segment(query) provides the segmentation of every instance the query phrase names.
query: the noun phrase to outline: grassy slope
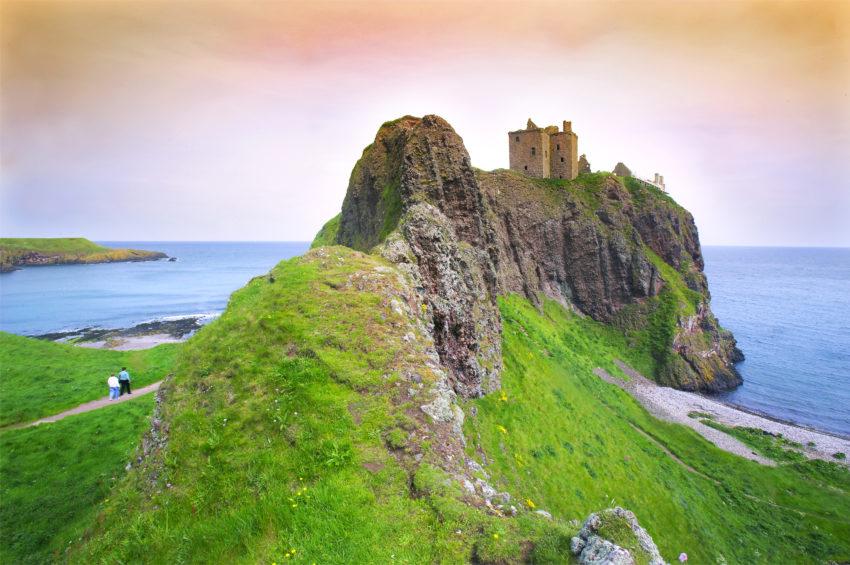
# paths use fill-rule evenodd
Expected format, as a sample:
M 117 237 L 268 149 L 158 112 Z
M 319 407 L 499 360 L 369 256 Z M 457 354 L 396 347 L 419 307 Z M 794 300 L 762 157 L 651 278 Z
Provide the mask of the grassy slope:
M 0 427 L 34 420 L 107 395 L 106 380 L 111 373 L 117 373 L 123 366 L 127 367 L 135 387 L 141 387 L 163 378 L 171 368 L 178 346 L 173 344 L 162 345 L 149 350 L 124 352 L 95 350 L 33 339 L 0 332 Z
M 153 394 L 135 400 L 77 416 L 52 424 L 30 428 L 0 432 L 0 563 L 44 563 L 56 560 L 57 553 L 64 551 L 70 541 L 79 539 L 84 527 L 91 522 L 115 481 L 125 474 L 123 468 L 147 425 L 153 404 Z
M 459 502 L 456 487 L 444 485 L 439 471 L 424 464 L 411 480 L 387 447 L 403 444 L 406 415 L 395 406 L 397 376 L 383 370 L 408 348 L 393 330 L 393 313 L 378 295 L 347 284 L 352 274 L 382 266 L 378 259 L 337 247 L 323 264 L 309 257 L 283 262 L 274 269 L 275 283 L 260 277 L 234 295 L 226 313 L 191 340 L 179 356 L 173 395 L 166 404 L 172 424 L 169 448 L 162 461 L 160 481 L 172 482 L 174 489 L 152 489 L 143 474 L 130 474 L 73 557 L 82 562 L 109 561 L 348 562 L 515 562 L 525 558 L 546 563 L 566 554 L 570 530 L 562 524 L 615 503 L 633 509 L 668 558 L 686 550 L 695 562 L 714 562 L 721 554 L 729 562 L 790 562 L 850 558 L 850 484 L 846 470 L 811 462 L 769 469 L 720 451 L 687 428 L 657 422 L 622 391 L 593 376 L 597 365 L 619 374 L 611 359 L 620 356 L 644 372 L 654 365 L 650 353 L 631 350 L 622 334 L 547 303 L 543 315 L 517 296 L 501 300 L 504 323 L 504 393 L 466 403 L 469 453 L 485 459 L 495 482 L 529 507 L 546 508 L 557 517 L 550 523 L 527 511 L 512 519 L 497 518 Z M 699 472 L 692 472 L 668 456 L 657 441 Z
M 341 217 L 341 213 L 337 215 L 325 223 L 315 237 L 310 247 L 311 249 L 324 246 L 331 246 L 336 244 L 336 239 Z
M 192 337 L 179 357 L 173 391 L 165 405 L 171 428 L 168 451 L 162 462 L 161 481 L 170 481 L 175 487 L 151 492 L 142 473 L 131 474 L 101 516 L 88 541 L 75 556 L 77 561 L 218 562 L 390 563 L 463 562 L 474 552 L 483 558 L 517 559 L 524 547 L 519 540 L 534 538 L 540 559 L 549 560 L 567 550 L 569 538 L 561 528 L 531 514 L 507 522 L 458 502 L 456 486 L 446 486 L 439 470 L 424 464 L 412 479 L 386 446 L 404 444 L 407 407 L 394 403 L 401 391 L 398 375 L 385 372 L 391 362 L 410 348 L 394 328 L 398 317 L 380 295 L 347 284 L 353 274 L 385 267 L 378 259 L 335 246 L 327 262 L 317 261 L 314 254 L 281 263 L 273 270 L 275 283 L 259 277 L 234 294 L 224 315 Z
M 127 249 L 115 249 L 102 246 L 83 238 L 0 238 L 0 263 L 7 268 L 16 264 L 21 256 L 31 253 L 35 253 L 48 257 L 56 257 L 56 262 L 89 263 L 122 261 L 145 258 L 156 252 Z
M 483 448 L 503 488 L 529 496 L 534 503 L 560 516 L 579 518 L 603 507 L 618 504 L 633 510 L 669 560 L 683 550 L 697 563 L 713 563 L 721 555 L 729 562 L 806 562 L 829 559 L 844 561 L 850 556 L 850 472 L 814 461 L 770 469 L 720 451 L 687 428 L 666 424 L 651 417 L 624 392 L 597 379 L 591 372 L 596 365 L 615 371 L 610 359 L 620 356 L 643 371 L 653 363 L 647 355 L 628 348 L 624 339 L 615 331 L 569 313 L 554 303 L 548 303 L 542 315 L 521 298 L 511 297 L 502 301 L 505 371 L 502 377 L 504 396 L 494 395 L 475 401 L 478 417 L 467 422 L 471 453 Z M 669 457 L 647 434 L 702 474 L 693 473 Z

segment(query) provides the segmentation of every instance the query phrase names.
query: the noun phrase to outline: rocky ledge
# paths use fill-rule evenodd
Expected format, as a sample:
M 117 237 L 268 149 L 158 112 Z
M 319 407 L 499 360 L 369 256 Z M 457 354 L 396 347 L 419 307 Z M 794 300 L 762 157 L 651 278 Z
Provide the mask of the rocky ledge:
M 518 292 L 538 304 L 550 298 L 594 319 L 617 326 L 639 345 L 651 351 L 656 363 L 655 380 L 687 390 L 713 391 L 734 387 L 742 382 L 733 364 L 743 358 L 731 334 L 720 327 L 712 312 L 697 230 L 692 216 L 665 193 L 630 178 L 619 178 L 609 173 L 584 173 L 574 180 L 535 179 L 507 169 L 487 172 L 474 169 L 461 137 L 440 117 L 431 115 L 420 118 L 407 116 L 384 124 L 353 169 L 341 214 L 319 232 L 323 243 L 337 243 L 364 251 L 376 251 L 414 276 L 434 326 L 434 338 L 442 363 L 450 369 L 451 387 L 462 396 L 477 396 L 498 388 L 501 365 L 501 329 L 496 297 Z

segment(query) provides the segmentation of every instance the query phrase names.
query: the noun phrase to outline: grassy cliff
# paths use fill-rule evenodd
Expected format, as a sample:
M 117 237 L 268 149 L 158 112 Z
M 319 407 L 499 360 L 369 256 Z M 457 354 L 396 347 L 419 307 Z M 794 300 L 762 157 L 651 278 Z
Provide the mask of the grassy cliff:
M 96 244 L 84 238 L 0 238 L 0 270 L 8 271 L 20 266 L 35 265 L 94 263 L 153 260 L 167 257 L 164 253 L 158 252 L 128 249 L 113 249 Z
M 80 543 L 69 545 L 71 561 L 173 562 L 194 561 L 329 563 L 568 562 L 569 539 L 588 512 L 619 503 L 632 508 L 670 561 L 683 550 L 696 562 L 791 562 L 850 559 L 850 478 L 845 468 L 804 461 L 771 469 L 720 451 L 688 429 L 656 421 L 621 390 L 598 379 L 591 371 L 600 366 L 622 376 L 612 359 L 621 358 L 644 371 L 654 364 L 650 352 L 633 349 L 621 332 L 545 301 L 542 311 L 516 294 L 500 299 L 505 363 L 502 391 L 460 403 L 464 414 L 465 457 L 477 463 L 496 489 L 508 491 L 518 515 L 508 516 L 480 503 L 440 467 L 446 435 L 418 420 L 419 407 L 435 375 L 424 370 L 412 381 L 404 367 L 427 367 L 430 363 L 415 325 L 417 303 L 405 312 L 405 276 L 381 259 L 339 247 L 318 249 L 282 264 L 234 294 L 226 313 L 193 338 L 178 355 L 176 373 L 163 403 L 168 442 L 122 480 Z M 534 511 L 550 511 L 551 521 Z

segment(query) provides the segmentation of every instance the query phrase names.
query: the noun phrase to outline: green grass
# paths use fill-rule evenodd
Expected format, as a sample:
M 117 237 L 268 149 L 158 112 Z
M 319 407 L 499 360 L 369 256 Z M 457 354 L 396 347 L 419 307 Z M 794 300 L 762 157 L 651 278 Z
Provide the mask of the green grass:
M 91 263 L 136 260 L 163 255 L 156 252 L 128 249 L 110 248 L 99 245 L 84 238 L 0 238 L 0 266 L 7 269 L 19 264 L 23 256 L 34 253 L 49 259 L 48 263 Z
M 633 510 L 669 561 L 685 550 L 695 563 L 781 562 L 844 561 L 850 557 L 850 473 L 838 465 L 817 461 L 767 468 L 717 449 L 690 429 L 655 420 L 626 393 L 592 374 L 596 366 L 623 377 L 613 360 L 620 357 L 642 372 L 651 371 L 655 362 L 650 350 L 634 348 L 618 330 L 572 314 L 550 301 L 540 311 L 516 295 L 499 300 L 503 321 L 503 393 L 465 402 L 467 453 L 486 466 L 497 489 L 510 491 L 521 511 L 516 518 L 502 518 L 463 502 L 459 485 L 433 463 L 440 459 L 429 430 L 417 423 L 418 403 L 407 396 L 408 382 L 399 376 L 399 366 L 419 367 L 426 386 L 434 381 L 421 340 L 404 340 L 410 318 L 396 313 L 389 302 L 400 290 L 397 277 L 383 260 L 340 247 L 326 247 L 276 266 L 273 279 L 260 276 L 232 296 L 227 312 L 192 338 L 178 354 L 173 386 L 163 411 L 170 428 L 168 449 L 122 479 L 70 555 L 72 562 L 400 563 L 562 563 L 576 528 L 568 522 L 617 504 Z M 532 507 L 548 510 L 556 518 L 551 522 L 529 511 Z M 423 463 L 412 463 L 417 445 Z
M 774 435 L 760 429 L 748 427 L 731 427 L 709 419 L 700 419 L 704 424 L 724 432 L 739 439 L 744 443 L 763 455 L 777 462 L 804 462 L 808 459 L 802 452 L 802 444 L 787 439 L 779 435 Z
M 559 516 L 582 520 L 591 512 L 618 504 L 633 511 L 669 561 L 684 550 L 696 563 L 714 563 L 721 555 L 729 562 L 790 563 L 849 559 L 850 547 L 850 473 L 840 466 L 812 460 L 771 469 L 721 451 L 687 428 L 658 421 L 647 414 L 628 394 L 592 375 L 593 367 L 601 366 L 614 373 L 611 359 L 619 356 L 643 372 L 652 362 L 646 352 L 631 350 L 613 330 L 569 313 L 555 303 L 546 303 L 543 314 L 517 296 L 501 300 L 504 327 L 503 350 L 505 369 L 502 378 L 504 396 L 493 395 L 474 401 L 478 416 L 467 421 L 470 454 L 486 453 L 490 471 L 500 477 L 499 486 Z M 659 443 L 699 473 L 693 473 L 667 455 Z
M 341 217 L 341 214 L 338 214 L 325 223 L 315 237 L 310 247 L 312 249 L 318 247 L 335 245 Z
M 144 397 L 37 427 L 0 432 L 0 563 L 45 563 L 58 561 L 69 543 L 78 541 L 83 529 L 90 523 L 113 486 L 125 473 L 124 468 L 148 423 L 153 405 L 153 394 Z
M 644 251 L 647 257 L 660 273 L 665 285 L 672 295 L 675 301 L 676 310 L 676 314 L 682 317 L 693 316 L 702 300 L 702 296 L 697 292 L 688 288 L 681 274 L 668 264 L 650 249 L 645 246 Z
M 400 563 L 465 562 L 475 553 L 481 560 L 515 560 L 531 551 L 545 561 L 568 550 L 569 531 L 532 514 L 508 522 L 460 502 L 457 484 L 426 462 L 415 473 L 405 464 L 406 436 L 395 430 L 417 431 L 416 404 L 405 401 L 394 363 L 403 357 L 421 367 L 425 384 L 432 381 L 421 344 L 411 348 L 400 333 L 408 320 L 388 307 L 385 291 L 349 285 L 349 281 L 364 281 L 387 267 L 381 260 L 339 247 L 329 247 L 281 264 L 273 270 L 275 283 L 260 277 L 233 295 L 227 312 L 192 338 L 180 353 L 172 392 L 164 407 L 171 427 L 168 451 L 162 459 L 158 482 L 170 481 L 175 488 L 150 490 L 145 469 L 128 476 L 74 554 L 74 561 L 282 563 L 284 559 L 300 563 Z M 398 283 L 395 274 L 376 279 L 391 294 Z M 423 442 L 425 461 L 432 457 Z M 534 538 L 533 547 L 520 542 Z
M 109 248 L 99 245 L 85 238 L 0 238 L 0 249 L 4 250 L 9 249 L 17 249 L 49 254 L 83 255 L 108 251 Z
M 90 349 L 18 336 L 0 331 L 0 427 L 31 421 L 69 409 L 84 402 L 108 396 L 106 381 L 111 373 L 117 373 L 125 365 L 131 375 L 133 386 L 138 388 L 162 379 L 171 369 L 179 345 L 167 344 L 146 350 L 121 352 Z

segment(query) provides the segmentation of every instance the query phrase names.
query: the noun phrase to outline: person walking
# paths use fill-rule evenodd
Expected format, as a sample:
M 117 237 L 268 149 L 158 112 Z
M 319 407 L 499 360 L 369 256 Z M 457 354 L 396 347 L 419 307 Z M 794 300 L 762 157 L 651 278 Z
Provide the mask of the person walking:
M 132 394 L 130 386 L 130 376 L 125 367 L 122 368 L 118 375 L 118 380 L 120 384 L 120 394 L 122 397 L 126 390 L 126 394 Z
M 108 379 L 107 383 L 109 388 L 109 397 L 110 401 L 119 398 L 119 380 L 113 373 Z

